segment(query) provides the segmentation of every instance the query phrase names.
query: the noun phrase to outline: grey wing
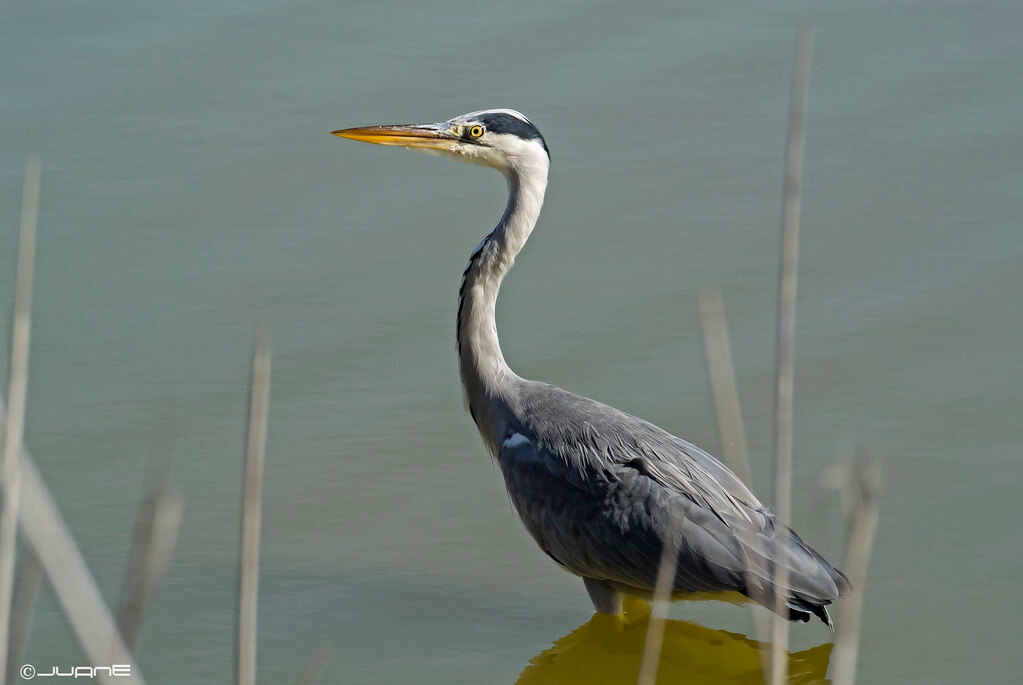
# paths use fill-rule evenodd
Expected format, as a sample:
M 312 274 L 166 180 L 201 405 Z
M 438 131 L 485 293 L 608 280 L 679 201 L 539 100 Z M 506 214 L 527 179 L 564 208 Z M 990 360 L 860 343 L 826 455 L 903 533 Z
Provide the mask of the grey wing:
M 695 446 L 676 437 L 665 434 L 671 439 L 666 443 L 661 436 L 651 439 L 645 457 L 640 460 L 652 478 L 666 488 L 683 496 L 696 496 L 703 506 L 709 507 L 726 528 L 724 532 L 736 545 L 733 549 L 739 559 L 745 582 L 744 592 L 762 603 L 774 595 L 773 580 L 781 563 L 788 568 L 789 608 L 797 614 L 809 611 L 818 614 L 830 626 L 830 620 L 821 607 L 846 594 L 849 584 L 845 576 L 810 547 L 792 530 L 779 522 L 773 514 L 764 508 L 735 475 L 712 456 Z M 664 432 L 650 424 L 645 425 L 660 433 Z
M 654 587 L 661 556 L 663 534 L 671 529 L 682 541 L 675 587 L 682 592 L 740 590 L 744 587 L 742 551 L 724 523 L 712 512 L 664 487 L 635 464 L 597 466 L 584 457 L 569 460 L 518 432 L 506 439 L 498 455 L 510 497 L 525 525 L 543 551 L 568 570 L 580 576 L 610 581 L 646 591 Z M 682 525 L 673 530 L 672 522 Z
M 622 415 L 609 421 L 582 420 L 573 436 L 561 434 L 545 441 L 528 431 L 510 436 L 500 450 L 499 460 L 510 495 L 526 527 L 543 550 L 572 573 L 646 590 L 654 586 L 664 536 L 671 533 L 680 550 L 674 590 L 682 592 L 736 590 L 762 601 L 774 591 L 771 581 L 778 560 L 790 568 L 790 607 L 796 618 L 808 617 L 807 611 L 827 615 L 820 606 L 843 594 L 845 578 L 765 510 L 736 476 L 706 452 L 632 416 Z

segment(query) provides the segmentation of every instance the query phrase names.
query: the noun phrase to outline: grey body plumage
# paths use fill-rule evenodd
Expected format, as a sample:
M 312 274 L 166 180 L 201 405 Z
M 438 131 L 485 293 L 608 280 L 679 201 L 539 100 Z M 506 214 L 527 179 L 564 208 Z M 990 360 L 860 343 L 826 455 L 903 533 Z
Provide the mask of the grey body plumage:
M 831 626 L 825 606 L 848 592 L 846 578 L 770 513 L 729 469 L 705 452 L 647 422 L 600 403 L 550 385 L 520 378 L 506 365 L 497 336 L 495 309 L 500 284 L 536 224 L 546 187 L 550 156 L 544 139 L 528 119 L 513 110 L 488 110 L 467 114 L 439 124 L 365 127 L 334 132 L 343 137 L 377 143 L 420 148 L 501 170 L 509 185 L 509 200 L 502 219 L 471 255 L 460 286 L 456 338 L 465 401 L 487 448 L 500 465 L 511 501 L 533 539 L 559 565 L 582 578 L 597 610 L 607 613 L 621 611 L 620 593 L 648 595 L 654 587 L 665 538 L 679 549 L 674 585 L 675 593 L 739 592 L 771 608 L 775 565 L 788 566 L 788 618 L 807 621 L 812 613 Z
M 806 621 L 812 612 L 830 625 L 825 606 L 845 593 L 846 578 L 767 511 L 734 474 L 709 454 L 645 421 L 549 385 L 522 380 L 508 411 L 517 420 L 497 456 L 513 503 L 534 539 L 557 563 L 577 575 L 606 583 L 612 590 L 644 595 L 655 586 L 664 535 L 670 535 L 680 552 L 673 589 L 679 593 L 737 591 L 770 606 L 775 562 L 789 566 L 789 618 Z

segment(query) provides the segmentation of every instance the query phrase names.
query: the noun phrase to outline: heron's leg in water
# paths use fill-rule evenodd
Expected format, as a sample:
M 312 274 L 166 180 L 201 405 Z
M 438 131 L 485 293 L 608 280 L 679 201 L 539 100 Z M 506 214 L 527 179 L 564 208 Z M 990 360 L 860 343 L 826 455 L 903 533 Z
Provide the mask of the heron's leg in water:
M 623 604 L 621 594 L 614 589 L 607 582 L 591 578 L 584 577 L 583 581 L 590 598 L 596 610 L 601 613 L 614 615 L 623 613 Z

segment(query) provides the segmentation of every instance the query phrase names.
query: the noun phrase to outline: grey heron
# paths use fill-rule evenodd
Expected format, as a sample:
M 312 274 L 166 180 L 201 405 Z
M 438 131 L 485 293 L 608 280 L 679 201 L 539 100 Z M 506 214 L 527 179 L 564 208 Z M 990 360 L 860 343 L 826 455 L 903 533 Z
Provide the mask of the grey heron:
M 515 110 L 491 109 L 465 114 L 441 123 L 358 127 L 334 131 L 334 135 L 359 141 L 422 150 L 496 169 L 506 177 L 510 197 L 499 223 L 472 252 L 460 282 L 456 328 L 456 346 L 466 405 L 488 450 L 500 466 L 512 504 L 537 545 L 560 566 L 581 578 L 597 612 L 621 614 L 623 593 L 649 598 L 655 585 L 665 540 L 679 551 L 672 596 L 680 599 L 692 593 L 738 593 L 773 609 L 775 567 L 783 563 L 788 569 L 785 593 L 789 620 L 808 621 L 812 613 L 831 626 L 826 606 L 848 593 L 848 579 L 770 512 L 728 468 L 705 451 L 645 421 L 601 403 L 548 384 L 520 378 L 507 365 L 498 340 L 495 309 L 501 283 L 537 223 L 548 181 L 550 154 L 544 138 L 530 120 Z

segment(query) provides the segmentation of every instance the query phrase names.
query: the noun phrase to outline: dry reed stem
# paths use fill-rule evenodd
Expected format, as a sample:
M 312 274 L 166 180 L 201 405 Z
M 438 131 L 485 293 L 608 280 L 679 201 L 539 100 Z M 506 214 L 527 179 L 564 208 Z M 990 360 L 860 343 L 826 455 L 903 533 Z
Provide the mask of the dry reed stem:
M 752 478 L 744 427 L 740 406 L 722 295 L 719 289 L 702 289 L 697 300 L 706 358 L 719 433 L 722 445 L 722 455 L 726 464 L 748 487 L 752 487 Z
M 833 666 L 833 685 L 852 685 L 855 681 L 866 576 L 879 517 L 877 498 L 880 482 L 880 473 L 867 457 L 861 455 L 854 462 L 851 481 L 854 502 L 845 567 L 852 588 L 848 597 L 844 599 L 837 626 Z
M 143 685 L 144 679 L 130 651 L 125 644 L 106 604 L 52 496 L 27 449 L 23 448 L 20 456 L 21 476 L 21 497 L 19 521 L 22 533 L 42 565 L 51 586 L 85 657 L 91 665 L 123 664 L 129 667 L 131 676 L 117 676 L 97 675 L 97 679 L 106 685 Z M 0 400 L 0 422 L 4 420 L 5 410 Z
M 776 375 L 777 385 L 775 412 L 775 503 L 777 518 L 784 525 L 791 524 L 791 488 L 793 433 L 794 348 L 803 155 L 805 143 L 805 119 L 813 29 L 811 21 L 803 21 L 799 28 L 789 113 L 783 200 L 781 262 L 780 266 Z M 786 601 L 787 588 L 789 581 L 787 564 L 775 563 L 774 617 L 772 633 L 771 684 L 778 685 L 787 681 L 787 663 L 788 627 Z M 777 545 L 787 545 L 786 535 L 779 535 Z M 777 549 L 776 559 L 783 558 L 783 550 Z
M 270 387 L 271 353 L 270 335 L 265 327 L 257 331 L 253 353 L 245 457 L 238 586 L 239 609 L 237 630 L 236 673 L 238 685 L 256 685 L 256 655 L 259 551 L 261 527 L 261 501 Z
M 35 255 L 36 230 L 38 214 L 41 166 L 39 157 L 31 156 L 26 164 L 22 202 L 14 302 L 8 400 L 9 411 L 4 432 L 2 461 L 0 465 L 4 475 L 3 504 L 0 513 L 0 680 L 7 671 L 7 651 L 9 640 L 9 624 L 14 577 L 21 482 L 19 464 L 23 437 L 27 390 L 31 300 Z
M 661 654 L 666 618 L 670 604 L 680 549 L 673 531 L 681 531 L 683 520 L 680 513 L 672 512 L 670 524 L 667 533 L 662 541 L 662 554 L 651 604 L 651 611 L 648 622 L 637 685 L 651 685 L 655 683 Z
M 294 685 L 312 685 L 320 679 L 325 671 L 332 655 L 332 649 L 327 645 L 322 645 L 314 651 L 294 682 Z
M 698 301 L 698 307 L 717 423 L 722 446 L 723 457 L 726 464 L 748 487 L 752 487 L 751 471 L 729 339 L 722 295 L 718 288 L 700 290 Z M 766 613 L 766 609 L 751 601 L 750 608 L 764 673 L 769 672 L 769 658 L 770 616 Z M 754 586 L 752 575 L 747 571 L 747 587 L 752 590 Z
M 61 516 L 54 500 L 21 439 L 21 429 L 14 425 L 14 435 L 8 435 L 5 428 L 4 444 L 16 444 L 17 466 L 13 484 L 8 469 L 0 469 L 4 490 L 19 492 L 16 510 L 21 530 L 45 572 L 75 636 L 87 659 L 94 665 L 125 664 L 131 672 L 129 676 L 116 677 L 103 674 L 97 676 L 100 682 L 110 685 L 142 685 L 144 680 L 123 640 L 71 534 Z M 36 180 L 35 199 L 30 196 L 23 209 L 23 225 L 36 222 L 34 208 L 25 216 L 24 209 L 38 202 L 38 184 Z M 13 407 L 14 422 L 5 421 L 4 403 L 0 400 L 0 424 L 21 423 L 17 416 L 24 408 Z M 38 178 L 38 161 L 33 172 L 31 161 L 26 174 L 26 187 L 30 186 L 30 178 L 33 174 Z M 16 291 L 16 313 L 19 299 L 25 297 L 23 287 Z M 4 612 L 2 621 L 6 628 L 9 615 L 9 608 Z M 19 268 L 19 287 L 26 271 Z M 6 651 L 9 640 L 5 634 L 2 644 Z M 21 343 L 27 349 L 27 331 Z M 15 380 L 12 367 L 12 385 Z M 0 673 L 6 674 L 6 666 Z
M 15 676 L 30 635 L 34 607 L 42 581 L 43 570 L 37 557 L 30 549 L 25 549 L 20 561 L 14 587 L 11 612 L 8 648 L 8 663 L 6 671 L 8 682 L 15 682 Z
M 127 567 L 117 613 L 117 622 L 127 644 L 134 650 L 137 644 L 138 634 L 150 597 L 165 575 L 171 560 L 181 522 L 182 508 L 180 497 L 172 493 L 169 486 L 171 461 L 167 446 L 173 443 L 174 431 L 165 426 L 153 436 L 153 456 L 148 460 L 143 488 L 134 522 Z
M 117 622 L 126 643 L 130 648 L 135 649 L 139 630 L 149 597 L 162 580 L 170 563 L 176 542 L 182 514 L 182 504 L 180 498 L 161 487 L 143 498 L 140 502 L 133 534 L 128 567 L 117 613 Z

